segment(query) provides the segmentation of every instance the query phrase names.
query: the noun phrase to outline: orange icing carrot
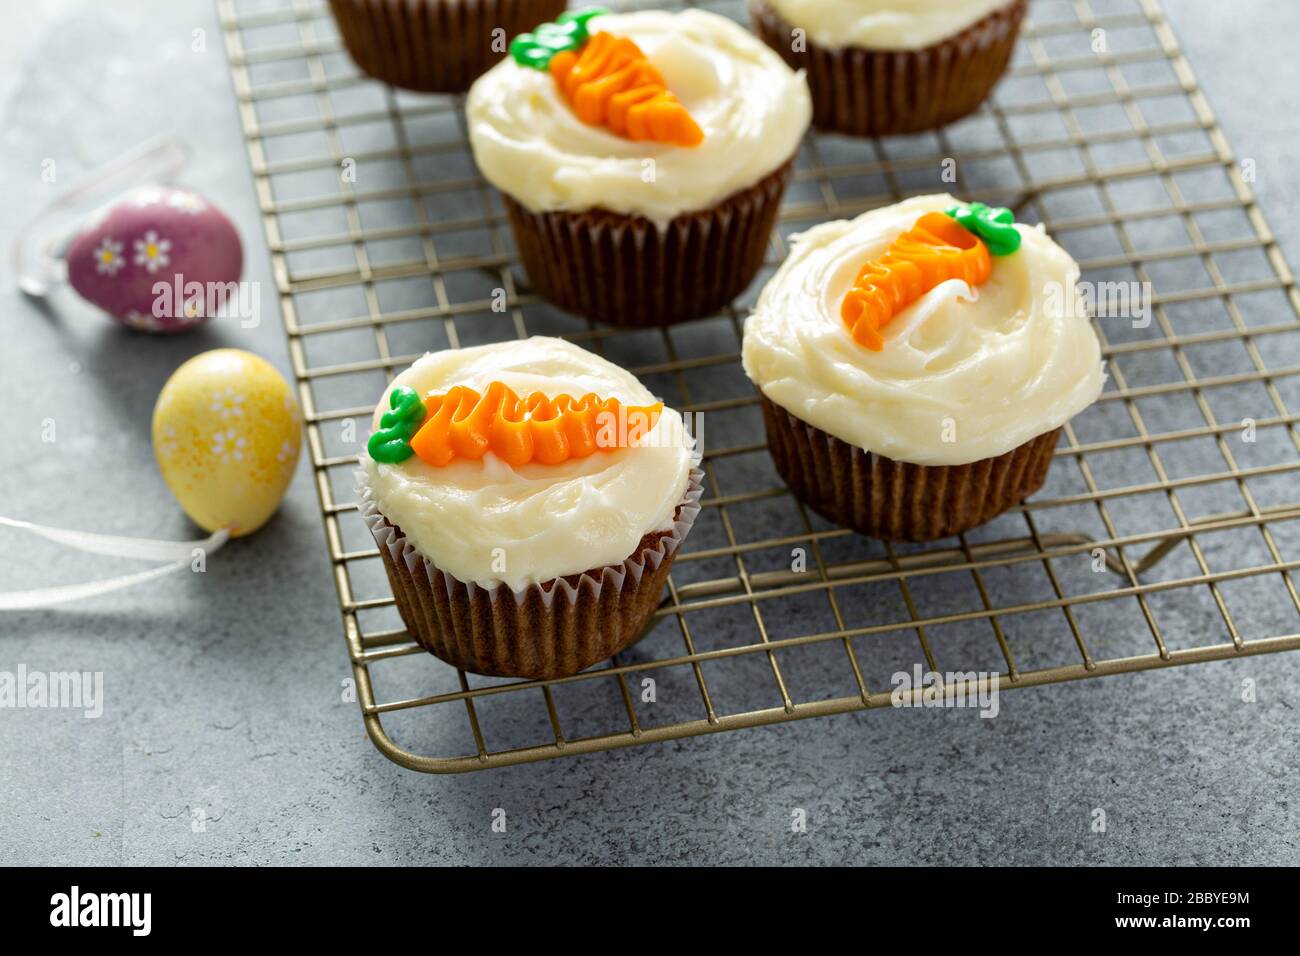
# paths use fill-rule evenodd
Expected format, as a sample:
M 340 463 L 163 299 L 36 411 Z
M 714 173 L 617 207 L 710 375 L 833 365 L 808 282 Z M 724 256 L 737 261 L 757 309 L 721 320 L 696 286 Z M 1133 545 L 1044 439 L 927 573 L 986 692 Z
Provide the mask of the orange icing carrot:
M 633 40 L 596 32 L 577 50 L 562 50 L 552 55 L 548 67 L 559 88 L 581 120 L 591 125 L 604 125 L 616 134 L 635 141 L 656 141 L 691 147 L 703 142 L 703 133 L 684 106 L 666 86 L 662 76 Z
M 662 402 L 651 406 L 622 406 L 617 399 L 600 399 L 592 392 L 576 400 L 565 393 L 549 399 L 543 392 L 533 392 L 523 399 L 501 381 L 493 381 L 483 394 L 465 386 L 455 386 L 444 394 L 429 395 L 425 400 L 426 418 L 409 445 L 423 461 L 441 468 L 457 457 L 479 461 L 489 450 L 514 467 L 535 461 L 553 466 L 573 458 L 585 458 L 598 451 L 624 447 L 653 429 L 663 408 Z
M 884 343 L 880 330 L 901 311 L 944 281 L 962 279 L 972 286 L 986 282 L 991 274 L 990 252 L 982 240 L 945 213 L 932 212 L 923 215 L 911 229 L 897 238 L 880 258 L 869 262 L 862 268 L 852 289 L 846 294 L 841 307 L 842 318 L 858 343 L 872 350 L 881 351 Z

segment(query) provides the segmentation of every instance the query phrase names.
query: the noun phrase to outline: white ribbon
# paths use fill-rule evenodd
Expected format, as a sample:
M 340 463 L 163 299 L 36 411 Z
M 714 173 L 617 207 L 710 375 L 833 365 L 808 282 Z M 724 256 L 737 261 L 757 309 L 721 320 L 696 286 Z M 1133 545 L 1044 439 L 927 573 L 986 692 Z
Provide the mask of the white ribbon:
M 204 539 L 186 542 L 163 541 L 81 532 L 48 527 L 0 516 L 0 526 L 22 530 L 85 553 L 133 559 L 167 562 L 164 566 L 128 575 L 78 584 L 20 591 L 0 592 L 0 610 L 26 610 L 86 599 L 162 577 L 187 567 L 191 564 L 196 548 L 208 555 L 220 549 L 229 540 L 229 529 L 220 529 Z

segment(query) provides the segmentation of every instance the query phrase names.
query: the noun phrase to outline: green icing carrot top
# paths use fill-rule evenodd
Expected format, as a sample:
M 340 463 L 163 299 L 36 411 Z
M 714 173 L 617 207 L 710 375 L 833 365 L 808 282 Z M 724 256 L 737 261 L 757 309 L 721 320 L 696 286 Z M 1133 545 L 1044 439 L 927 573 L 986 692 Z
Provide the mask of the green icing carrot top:
M 417 391 L 405 386 L 399 386 L 390 393 L 389 402 L 391 410 L 382 416 L 379 429 L 370 436 L 367 447 L 370 456 L 376 461 L 388 464 L 399 464 L 414 454 L 410 443 L 426 413 L 425 405 Z
M 582 46 L 589 37 L 588 22 L 595 17 L 609 12 L 606 8 L 592 7 L 576 11 L 566 11 L 558 16 L 556 21 L 541 24 L 532 32 L 520 34 L 511 41 L 509 52 L 518 64 L 544 71 L 548 69 L 552 57 L 558 52 L 575 50 Z
M 976 202 L 966 206 L 958 205 L 945 210 L 946 214 L 952 217 L 963 227 L 983 240 L 992 255 L 1003 256 L 1015 253 L 1021 245 L 1021 236 L 1014 224 L 1014 216 L 1010 209 L 999 207 L 990 207 L 983 203 Z

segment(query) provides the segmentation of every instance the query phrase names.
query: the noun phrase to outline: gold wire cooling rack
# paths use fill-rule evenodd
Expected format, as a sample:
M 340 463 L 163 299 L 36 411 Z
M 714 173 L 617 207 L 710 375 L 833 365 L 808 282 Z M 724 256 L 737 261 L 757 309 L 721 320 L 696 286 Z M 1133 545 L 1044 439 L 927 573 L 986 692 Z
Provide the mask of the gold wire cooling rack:
M 922 670 L 957 674 L 946 691 L 1029 686 L 1300 648 L 1300 602 L 1293 574 L 1300 564 L 1300 436 L 1287 402 L 1300 403 L 1300 299 L 1289 269 L 1250 191 L 1252 160 L 1236 161 L 1155 0 L 1035 0 L 1012 70 L 980 113 L 937 133 L 870 142 L 810 134 L 772 242 L 768 271 L 732 309 L 713 319 L 664 330 L 620 331 L 580 321 L 551 308 L 527 290 L 499 199 L 477 174 L 467 147 L 460 98 L 408 96 L 359 75 L 342 50 L 325 4 L 308 0 L 219 0 L 219 12 L 297 383 L 358 698 L 369 735 L 388 758 L 418 771 L 460 772 L 890 705 L 893 674 Z M 766 454 L 756 393 L 739 368 L 741 320 L 794 230 L 938 189 L 1013 207 L 1021 220 L 1039 221 L 1080 260 L 1087 281 L 1148 284 L 1149 320 L 1098 318 L 1110 379 L 1100 402 L 1069 424 L 1047 487 L 1021 507 L 958 539 L 906 547 L 873 541 L 824 523 L 781 488 Z M 676 408 L 702 414 L 707 482 L 703 512 L 675 565 L 662 608 L 646 638 L 606 665 L 557 682 L 498 680 L 458 672 L 422 652 L 402 630 L 374 546 L 353 506 L 352 475 L 375 398 L 391 377 L 425 351 L 533 334 L 562 334 L 630 368 Z M 698 4 L 743 20 L 742 1 Z

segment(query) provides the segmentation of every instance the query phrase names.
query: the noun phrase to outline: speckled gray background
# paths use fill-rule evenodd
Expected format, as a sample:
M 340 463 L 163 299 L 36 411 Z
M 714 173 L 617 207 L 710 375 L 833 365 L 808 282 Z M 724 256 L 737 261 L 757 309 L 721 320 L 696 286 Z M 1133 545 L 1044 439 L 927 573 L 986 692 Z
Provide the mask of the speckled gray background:
M 0 710 L 0 863 L 915 863 L 1300 863 L 1296 693 L 1300 656 L 1294 653 L 1027 690 L 1003 696 L 997 720 L 980 721 L 965 711 L 896 711 L 827 719 L 450 778 L 404 772 L 374 751 L 340 685 L 349 673 L 313 489 L 303 464 L 283 507 L 266 530 L 215 558 L 205 578 L 101 598 L 76 608 L 0 617 L 0 669 L 104 671 L 107 701 L 98 721 L 67 711 Z M 5 239 L 58 189 L 38 177 L 43 159 L 55 158 L 61 184 L 157 132 L 176 131 L 197 149 L 184 181 L 216 200 L 238 221 L 248 245 L 247 277 L 272 285 L 215 13 L 206 1 L 102 4 L 85 0 L 5 1 L 0 66 L 0 238 Z M 283 334 L 273 317 L 253 331 L 219 326 L 166 342 L 121 332 L 63 293 L 48 316 L 20 297 L 7 271 L 0 289 L 0 513 L 81 528 L 182 539 L 194 535 L 154 468 L 147 429 L 154 398 L 171 370 L 193 353 L 227 344 L 252 349 L 287 371 Z M 1289 40 L 1300 31 L 1300 5 L 1170 0 L 1167 11 L 1238 155 L 1256 159 L 1260 200 L 1292 263 L 1300 260 L 1293 162 L 1300 112 Z M 0 532 L 0 588 L 31 587 L 121 571 L 120 565 L 43 546 Z M 1093 617 L 1087 628 L 1101 648 L 1146 652 L 1150 639 L 1131 613 Z M 1297 629 L 1295 614 L 1246 595 L 1232 610 L 1249 635 Z M 1161 623 L 1184 644 L 1196 644 L 1207 611 L 1166 601 Z M 39 422 L 57 408 L 59 442 L 41 444 Z M 790 833 L 795 808 L 808 812 L 807 833 Z M 1089 832 L 1094 808 L 1107 811 L 1106 833 Z M 1239 699 L 1244 678 L 1258 682 L 1257 703 Z M 207 52 L 191 52 L 195 29 L 206 30 Z M 496 808 L 506 811 L 506 833 L 490 829 Z M 191 826 L 195 807 L 208 819 L 200 833 Z M 1296 558 L 1294 524 L 1283 545 Z

